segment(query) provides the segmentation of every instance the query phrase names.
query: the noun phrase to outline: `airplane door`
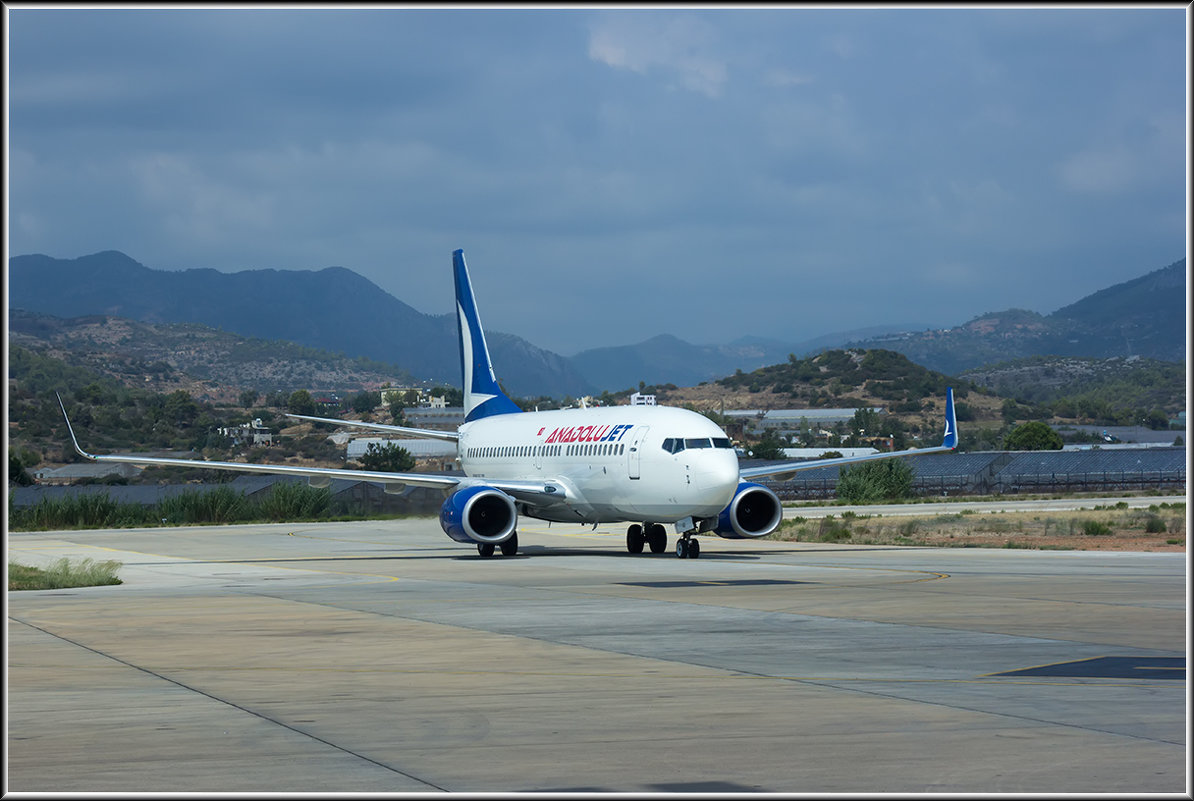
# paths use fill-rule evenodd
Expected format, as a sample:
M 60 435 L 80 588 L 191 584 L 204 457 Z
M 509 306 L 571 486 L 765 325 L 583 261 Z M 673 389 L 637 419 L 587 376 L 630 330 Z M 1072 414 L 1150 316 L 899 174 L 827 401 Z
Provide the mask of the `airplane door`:
M 628 475 L 630 479 L 640 479 L 640 464 L 641 458 L 640 449 L 644 438 L 649 428 L 648 426 L 636 427 L 636 429 L 627 451 L 628 457 Z

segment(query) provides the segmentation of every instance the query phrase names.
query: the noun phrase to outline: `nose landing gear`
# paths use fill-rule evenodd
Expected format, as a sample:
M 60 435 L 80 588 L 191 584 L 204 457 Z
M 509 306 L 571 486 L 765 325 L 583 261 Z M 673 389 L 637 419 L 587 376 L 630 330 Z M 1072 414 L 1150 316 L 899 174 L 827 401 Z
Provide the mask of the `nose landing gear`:
M 692 537 L 692 532 L 687 532 L 680 537 L 677 541 L 676 548 L 676 554 L 679 559 L 690 558 L 694 559 L 699 558 L 700 552 L 700 548 L 699 541 Z

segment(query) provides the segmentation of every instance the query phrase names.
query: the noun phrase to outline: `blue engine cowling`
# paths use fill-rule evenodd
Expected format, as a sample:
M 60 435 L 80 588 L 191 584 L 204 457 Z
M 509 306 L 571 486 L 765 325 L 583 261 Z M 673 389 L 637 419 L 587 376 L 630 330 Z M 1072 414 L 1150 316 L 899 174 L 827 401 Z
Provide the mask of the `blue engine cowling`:
M 755 538 L 765 536 L 777 528 L 782 519 L 782 505 L 777 495 L 767 487 L 755 483 L 741 482 L 728 506 L 719 515 L 717 525 L 713 530 L 719 537 L 730 539 Z
M 440 524 L 445 533 L 453 540 L 463 543 L 478 543 L 499 544 L 507 540 L 516 532 L 517 512 L 512 498 L 499 490 L 485 486 L 472 486 L 455 492 L 444 501 L 440 513 Z

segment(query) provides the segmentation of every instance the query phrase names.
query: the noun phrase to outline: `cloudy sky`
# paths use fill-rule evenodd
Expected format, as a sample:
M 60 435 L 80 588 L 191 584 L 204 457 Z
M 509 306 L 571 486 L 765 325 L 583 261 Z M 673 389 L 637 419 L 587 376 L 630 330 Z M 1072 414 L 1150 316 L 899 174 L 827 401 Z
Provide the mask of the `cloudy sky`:
M 548 10 L 365 9 L 47 10 L 9 7 L 8 255 L 40 253 L 67 259 L 114 248 L 155 269 L 312 269 L 347 266 L 424 313 L 452 311 L 451 250 L 464 247 L 486 324 L 563 354 L 670 333 L 694 343 L 724 343 L 748 334 L 790 341 L 879 324 L 951 325 L 1014 306 L 1048 313 L 1087 294 L 1170 264 L 1186 254 L 1186 11 L 1184 7 L 1035 9 L 571 8 Z

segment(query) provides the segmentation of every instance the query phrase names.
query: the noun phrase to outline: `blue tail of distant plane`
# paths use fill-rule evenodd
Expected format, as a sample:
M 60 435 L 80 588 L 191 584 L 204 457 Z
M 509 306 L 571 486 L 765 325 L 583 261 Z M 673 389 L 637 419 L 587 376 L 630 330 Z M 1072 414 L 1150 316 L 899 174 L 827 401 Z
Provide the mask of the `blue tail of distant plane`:
M 956 415 L 954 404 L 954 394 L 952 388 L 947 388 L 946 411 L 946 420 L 945 429 L 942 446 L 949 449 L 956 449 L 958 442 Z
M 461 352 L 465 422 L 490 416 L 521 412 L 520 408 L 506 396 L 498 384 L 491 361 L 472 290 L 471 284 L 462 249 L 453 252 L 453 260 Z

